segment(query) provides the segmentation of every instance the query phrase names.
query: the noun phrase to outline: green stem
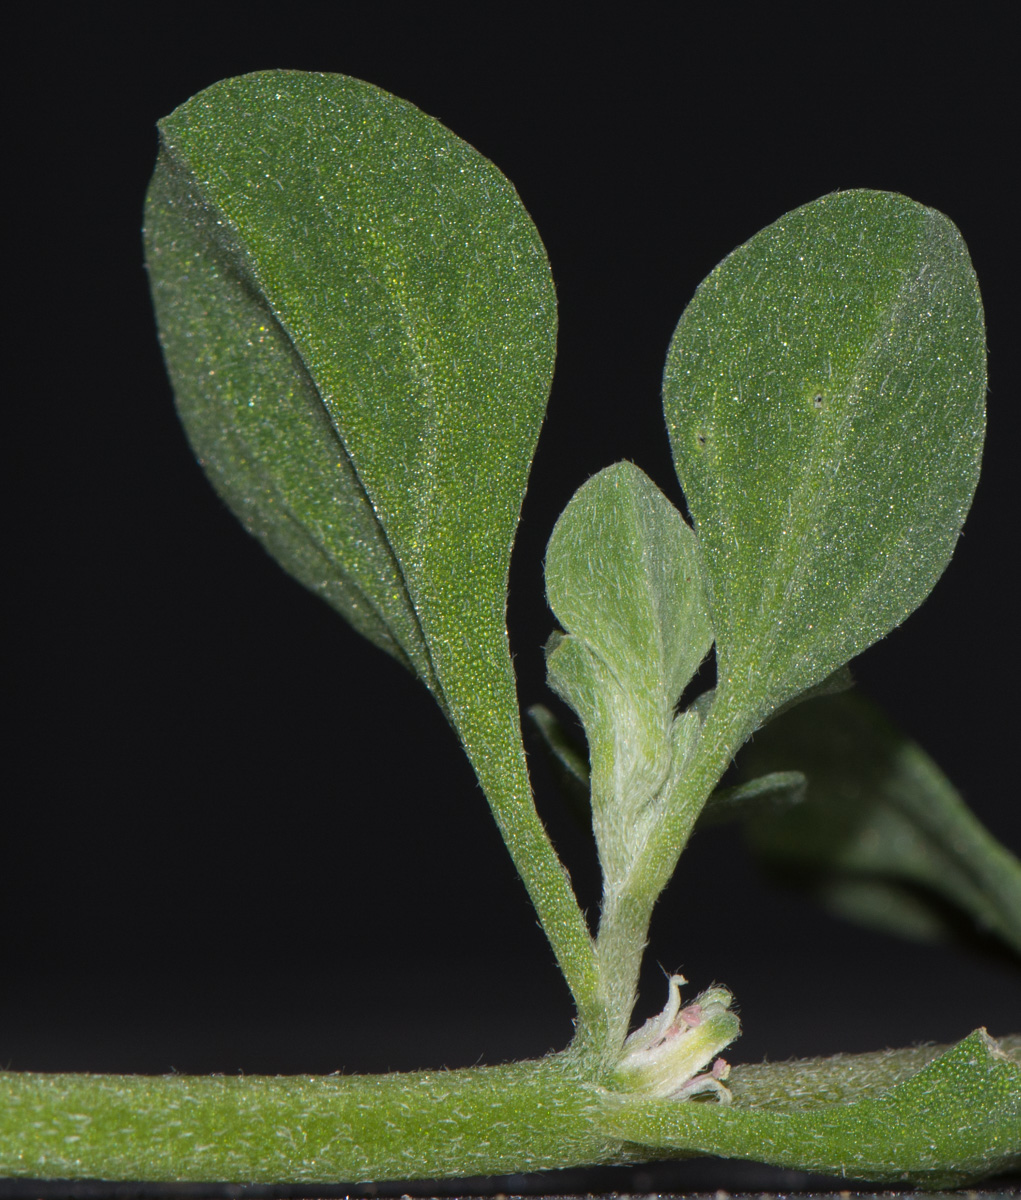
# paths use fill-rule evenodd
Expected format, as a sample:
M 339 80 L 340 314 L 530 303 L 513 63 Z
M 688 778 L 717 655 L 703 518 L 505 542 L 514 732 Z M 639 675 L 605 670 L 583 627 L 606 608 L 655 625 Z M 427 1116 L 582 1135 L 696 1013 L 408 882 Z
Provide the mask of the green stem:
M 586 1082 L 572 1053 L 505 1066 L 378 1076 L 211 1077 L 25 1074 L 0 1072 L 0 1175 L 19 1178 L 252 1183 L 329 1183 L 519 1172 L 694 1154 L 721 1154 L 872 1179 L 954 1182 L 1018 1165 L 1016 1126 L 1021 1036 L 993 1042 L 980 1030 L 955 1047 L 928 1047 L 798 1062 L 735 1067 L 731 1075 L 734 1106 L 645 1099 L 639 1095 L 612 1092 Z
M 610 1073 L 618 1062 L 636 1000 L 641 964 L 647 942 L 649 924 L 656 897 L 650 897 L 629 886 L 619 894 L 604 895 L 596 949 L 605 1015 L 601 1041 L 592 1058 L 598 1057 L 602 1073 Z
M 708 716 L 692 759 L 674 791 L 666 798 L 663 818 L 654 829 L 628 878 L 626 896 L 633 910 L 645 905 L 648 914 L 641 938 L 643 945 L 649 918 L 656 901 L 673 874 L 678 860 L 690 837 L 700 813 L 747 735 L 749 722 L 747 708 L 720 690 Z M 623 938 L 625 925 L 618 921 Z M 611 952 L 615 955 L 623 954 L 623 949 Z
M 635 999 L 640 968 L 654 905 L 672 875 L 700 813 L 746 735 L 748 722 L 747 709 L 720 692 L 704 727 L 691 762 L 674 791 L 664 799 L 663 819 L 655 826 L 622 885 L 613 893 L 605 895 L 596 949 L 605 1008 L 605 1042 L 599 1047 L 604 1065 L 613 1065 L 626 1035 Z
M 733 1106 L 650 1100 L 643 1104 L 630 1097 L 607 1096 L 607 1126 L 632 1143 L 658 1148 L 659 1154 L 686 1153 L 694 1149 L 879 1182 L 915 1181 L 933 1189 L 957 1185 L 1021 1166 L 1017 1120 L 1021 1075 L 1011 1049 L 1015 1039 L 998 1043 L 980 1029 L 953 1047 L 921 1048 L 859 1056 L 836 1056 L 827 1060 L 737 1068 L 732 1073 Z M 613 1120 L 611 1104 L 618 1104 L 620 1114 Z
M 517 1172 L 601 1162 L 619 1156 L 620 1141 L 599 1130 L 593 1093 L 575 1076 L 571 1057 L 562 1054 L 538 1061 L 476 1069 L 375 1076 L 224 1077 L 0 1074 L 0 1175 L 41 1178 L 172 1181 L 281 1182 L 334 1182 Z

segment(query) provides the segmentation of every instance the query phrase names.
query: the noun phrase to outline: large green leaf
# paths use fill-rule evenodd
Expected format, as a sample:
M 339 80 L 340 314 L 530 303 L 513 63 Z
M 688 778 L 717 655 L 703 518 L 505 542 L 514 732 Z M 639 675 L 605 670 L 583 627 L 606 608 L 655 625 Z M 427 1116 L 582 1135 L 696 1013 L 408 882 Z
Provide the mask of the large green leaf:
M 548 263 L 538 235 L 513 188 L 493 164 L 417 108 L 370 85 L 342 76 L 271 70 L 224 81 L 195 96 L 160 123 L 161 153 L 145 211 L 147 255 L 161 336 L 181 415 L 196 452 L 220 493 L 287 570 L 326 598 L 363 633 L 414 669 L 435 694 L 463 741 L 548 931 L 561 927 L 560 961 L 576 984 L 590 955 L 584 922 L 534 811 L 526 773 L 505 623 L 505 601 L 510 552 L 553 369 L 556 309 Z
M 977 481 L 984 428 L 985 368 L 983 318 L 977 284 L 964 243 L 949 219 L 900 195 L 866 190 L 832 194 L 788 214 L 730 254 L 700 286 L 677 326 L 665 366 L 664 399 L 674 458 L 702 548 L 717 646 L 721 699 L 747 730 L 783 701 L 823 678 L 903 620 L 927 595 L 951 555 Z
M 981 825 L 932 759 L 859 695 L 845 694 L 816 700 L 784 715 L 758 733 L 737 758 L 741 770 L 750 776 L 798 768 L 807 777 L 807 800 L 785 811 L 760 815 L 746 826 L 754 850 L 770 867 L 815 892 L 831 908 L 852 919 L 917 938 L 939 935 L 947 929 L 946 908 L 950 905 L 982 932 L 994 933 L 1021 955 L 1021 863 Z

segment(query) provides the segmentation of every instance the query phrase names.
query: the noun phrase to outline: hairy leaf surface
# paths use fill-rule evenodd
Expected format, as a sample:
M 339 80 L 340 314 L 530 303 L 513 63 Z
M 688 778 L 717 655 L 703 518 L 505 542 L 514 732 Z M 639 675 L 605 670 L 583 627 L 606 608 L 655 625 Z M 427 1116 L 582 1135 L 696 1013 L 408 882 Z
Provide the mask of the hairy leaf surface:
M 833 194 L 787 214 L 729 255 L 700 286 L 677 326 L 664 371 L 664 401 L 674 458 L 702 548 L 717 645 L 721 696 L 756 723 L 787 698 L 817 682 L 898 624 L 924 599 L 948 562 L 976 486 L 984 429 L 985 363 L 983 318 L 977 284 L 963 240 L 948 218 L 901 195 L 852 190 Z
M 589 953 L 585 925 L 535 813 L 528 785 L 505 622 L 509 556 L 554 365 L 556 300 L 544 248 L 514 189 L 494 165 L 426 114 L 377 88 L 345 76 L 270 70 L 224 81 L 195 96 L 160 123 L 161 155 L 146 207 L 147 256 L 162 340 L 181 415 L 199 459 L 228 504 L 287 570 L 330 602 L 362 632 L 413 669 L 436 695 L 467 750 L 549 932 L 557 925 L 575 948 L 559 947 L 562 964 L 576 983 Z
M 677 510 L 642 471 L 625 461 L 600 472 L 578 490 L 554 528 L 546 554 L 546 587 L 550 606 L 568 633 L 552 637 L 546 651 L 550 684 L 580 715 L 589 740 L 593 823 L 605 878 L 615 884 L 626 876 L 645 827 L 660 815 L 650 807 L 672 776 L 682 769 L 701 724 L 693 712 L 675 718 L 676 701 L 712 644 L 694 535 Z
M 547 549 L 545 572 L 547 595 L 551 607 L 565 629 L 585 641 L 605 663 L 623 689 L 655 697 L 660 705 L 671 709 L 712 643 L 699 570 L 695 538 L 679 512 L 639 468 L 626 461 L 602 470 L 579 489 L 558 520 Z

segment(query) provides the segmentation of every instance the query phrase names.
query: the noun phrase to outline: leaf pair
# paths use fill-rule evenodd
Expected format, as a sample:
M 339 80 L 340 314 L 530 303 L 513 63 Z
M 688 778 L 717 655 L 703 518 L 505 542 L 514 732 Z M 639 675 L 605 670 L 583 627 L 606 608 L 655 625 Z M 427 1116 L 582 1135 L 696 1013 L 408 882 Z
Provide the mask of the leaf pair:
M 643 619 L 630 617 L 629 580 L 604 562 L 600 550 L 616 493 L 593 480 L 578 492 L 562 519 L 577 543 L 566 566 L 559 564 L 556 531 L 546 563 L 550 606 L 572 634 L 571 592 L 603 602 L 603 613 L 588 612 L 584 639 L 591 648 L 612 639 L 617 657 L 631 655 L 627 676 L 634 695 L 670 677 L 664 663 L 690 645 L 716 643 L 718 685 L 697 707 L 710 721 L 688 795 L 663 826 L 663 849 L 649 887 L 663 886 L 691 828 L 690 811 L 701 806 L 750 732 L 810 689 L 828 687 L 847 661 L 901 621 L 924 599 L 949 560 L 977 483 L 984 427 L 985 357 L 981 302 L 965 245 L 947 218 L 902 196 L 857 190 L 828 196 L 786 215 L 728 256 L 699 287 L 672 337 L 664 375 L 664 405 L 676 467 L 697 532 L 697 545 L 676 535 L 685 562 L 701 575 L 690 594 L 705 594 L 712 628 L 696 624 L 691 609 L 663 612 L 663 625 L 651 636 Z M 607 825 L 598 796 L 609 767 L 654 788 L 670 755 L 649 734 L 614 734 L 628 754 L 615 751 L 605 718 L 592 715 L 593 671 L 568 640 L 549 655 L 551 682 L 582 716 L 589 735 L 595 822 Z M 650 578 L 668 570 L 654 555 L 671 553 L 664 539 L 635 539 L 632 545 L 612 545 L 621 563 L 637 556 Z M 622 798 L 615 820 L 643 845 L 649 831 L 634 824 L 632 805 Z M 626 778 L 616 782 L 623 795 L 633 788 Z M 629 643 L 619 628 L 630 624 L 634 635 Z
M 163 344 L 182 419 L 199 458 L 226 502 L 281 563 L 428 685 L 460 736 L 581 1007 L 594 998 L 596 966 L 586 925 L 531 802 L 504 618 L 509 556 L 554 363 L 555 298 L 543 245 L 511 185 L 493 165 L 431 118 L 379 89 L 342 76 L 270 71 L 225 81 L 199 94 L 161 123 L 162 152 L 146 206 L 147 256 Z M 698 539 L 638 468 L 619 465 L 586 484 L 560 521 L 548 558 L 550 600 L 569 635 L 550 651 L 552 679 L 589 725 L 600 851 L 620 875 L 655 822 L 683 765 L 702 755 L 682 820 L 667 813 L 650 890 L 662 887 L 700 806 L 747 735 L 781 704 L 818 682 L 906 616 L 924 597 L 948 560 L 975 487 L 983 429 L 984 351 L 980 301 L 965 247 L 948 219 L 899 195 L 864 191 L 832 194 L 789 214 L 736 250 L 701 285 L 677 327 L 664 372 L 664 403 L 673 452 Z M 673 705 L 715 637 L 720 682 L 712 702 L 675 721 Z

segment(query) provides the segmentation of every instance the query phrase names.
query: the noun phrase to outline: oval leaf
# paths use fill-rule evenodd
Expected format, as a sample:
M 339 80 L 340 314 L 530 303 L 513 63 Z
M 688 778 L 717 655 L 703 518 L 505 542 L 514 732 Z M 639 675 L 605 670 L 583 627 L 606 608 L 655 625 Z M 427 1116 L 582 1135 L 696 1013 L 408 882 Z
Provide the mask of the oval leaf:
M 470 708 L 477 690 L 507 691 L 508 663 L 503 616 L 509 553 L 551 378 L 555 337 L 555 297 L 542 243 L 511 185 L 492 164 L 430 117 L 374 87 L 342 76 L 273 71 L 224 81 L 195 96 L 161 123 L 162 158 L 147 210 L 149 262 L 163 341 L 183 419 L 206 468 L 239 514 L 299 578 L 316 586 L 346 614 L 361 601 L 372 612 L 363 628 L 377 635 L 381 623 L 454 712 Z M 466 680 L 465 658 L 491 678 Z
M 514 189 L 492 163 L 417 108 L 370 85 L 342 76 L 271 70 L 224 81 L 195 96 L 160 123 L 162 152 L 146 208 L 147 255 L 162 339 L 181 415 L 195 450 L 225 500 L 289 571 L 328 600 L 365 634 L 413 668 L 432 690 L 457 728 L 548 931 L 558 925 L 575 949 L 557 951 L 574 984 L 591 956 L 584 921 L 534 810 L 527 778 L 505 622 L 506 587 L 511 547 L 552 376 L 556 318 L 555 295 L 544 248 Z
M 856 191 L 832 194 L 786 215 L 728 256 L 700 286 L 675 331 L 664 372 L 664 402 L 674 458 L 704 554 L 722 692 L 755 723 L 785 699 L 815 683 L 901 622 L 928 594 L 950 557 L 976 486 L 984 429 L 985 363 L 983 318 L 977 284 L 964 243 L 949 219 L 898 194 Z

